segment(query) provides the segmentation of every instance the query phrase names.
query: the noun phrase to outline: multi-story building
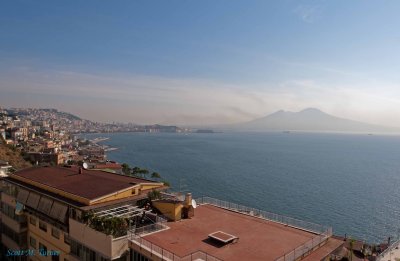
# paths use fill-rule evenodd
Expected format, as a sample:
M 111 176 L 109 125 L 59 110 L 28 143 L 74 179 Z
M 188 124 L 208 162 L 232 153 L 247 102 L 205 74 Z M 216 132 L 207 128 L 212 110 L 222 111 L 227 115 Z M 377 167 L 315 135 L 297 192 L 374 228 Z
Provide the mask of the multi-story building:
M 76 167 L 67 166 L 65 167 L 35 167 L 19 171 L 3 179 L 1 198 L 1 260 L 59 260 L 63 261 L 86 260 L 104 261 L 109 260 L 126 260 L 129 252 L 127 235 L 129 226 L 141 227 L 158 218 L 147 209 L 138 206 L 147 200 L 148 193 L 155 190 L 162 190 L 166 188 L 163 183 L 96 170 L 89 170 Z
M 5 140 L 6 138 L 6 130 L 5 129 L 1 129 L 0 127 L 0 137 L 1 135 L 0 140 L 1 138 Z
M 59 165 L 64 163 L 64 155 L 60 153 L 53 153 L 35 152 L 29 152 L 28 151 L 27 156 L 31 162 L 36 163 L 36 162 L 39 164 L 46 163 L 54 165 Z
M 0 177 L 6 177 L 12 167 L 7 161 L 4 161 L 0 159 Z

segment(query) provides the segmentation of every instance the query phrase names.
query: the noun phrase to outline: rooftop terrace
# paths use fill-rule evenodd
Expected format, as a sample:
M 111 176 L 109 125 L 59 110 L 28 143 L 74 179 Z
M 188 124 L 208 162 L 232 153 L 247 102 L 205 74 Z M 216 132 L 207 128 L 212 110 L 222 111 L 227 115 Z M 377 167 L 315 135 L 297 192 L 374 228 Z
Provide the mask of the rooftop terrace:
M 243 210 L 244 206 L 208 198 L 204 200 L 198 200 L 200 204 L 195 210 L 195 216 L 190 219 L 186 219 L 176 222 L 171 222 L 167 224 L 169 228 L 148 235 L 134 236 L 131 241 L 131 246 L 144 248 L 166 260 L 192 260 L 194 255 L 200 260 L 294 260 L 301 256 L 307 256 L 315 249 L 324 244 L 329 248 L 314 254 L 315 258 L 323 258 L 326 252 L 333 251 L 337 246 L 336 242 L 325 244 L 330 239 L 331 229 L 313 224 L 315 230 L 321 229 L 321 231 L 313 231 L 309 228 L 311 223 L 301 221 L 276 215 L 275 218 L 269 219 L 265 214 L 253 209 Z M 210 235 L 220 232 L 232 236 L 235 240 L 224 242 L 220 240 L 214 240 Z

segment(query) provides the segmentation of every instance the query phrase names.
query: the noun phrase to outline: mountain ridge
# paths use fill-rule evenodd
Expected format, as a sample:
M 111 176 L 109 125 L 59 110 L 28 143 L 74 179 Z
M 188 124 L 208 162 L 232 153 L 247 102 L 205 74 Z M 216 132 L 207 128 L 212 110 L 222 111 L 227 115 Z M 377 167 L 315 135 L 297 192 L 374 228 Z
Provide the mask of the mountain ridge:
M 363 133 L 378 132 L 400 132 L 400 129 L 372 124 L 362 122 L 338 117 L 324 112 L 316 108 L 306 108 L 297 112 L 279 110 L 266 116 L 242 123 L 232 124 L 231 127 L 234 130 L 249 131 L 305 131 L 328 132 L 359 132 Z

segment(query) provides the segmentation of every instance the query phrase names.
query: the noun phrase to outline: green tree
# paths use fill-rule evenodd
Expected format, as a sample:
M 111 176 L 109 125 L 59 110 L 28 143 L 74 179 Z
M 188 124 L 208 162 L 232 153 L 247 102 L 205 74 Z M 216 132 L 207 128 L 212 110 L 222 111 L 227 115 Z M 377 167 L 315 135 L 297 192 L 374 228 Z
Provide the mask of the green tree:
M 161 176 L 158 172 L 154 172 L 151 174 L 151 178 L 156 179 L 157 180 L 161 178 Z
M 141 168 L 140 173 L 144 179 L 145 177 L 146 179 L 146 177 L 149 173 L 150 172 L 146 169 L 142 169 Z
M 148 192 L 148 199 L 151 200 L 161 199 L 161 195 L 160 191 L 154 190 L 150 191 L 152 192 Z
M 131 171 L 130 166 L 126 163 L 124 163 L 120 166 L 122 166 L 122 170 L 123 174 L 128 175 L 129 175 Z
M 146 169 L 142 169 L 138 167 L 134 167 L 133 169 L 132 167 L 131 173 L 133 176 L 138 177 L 145 178 L 149 173 L 150 172 Z
M 355 241 L 354 239 L 350 239 L 350 244 L 349 242 L 350 248 L 350 252 L 349 250 L 350 257 L 350 261 L 354 260 L 353 259 L 353 250 Z

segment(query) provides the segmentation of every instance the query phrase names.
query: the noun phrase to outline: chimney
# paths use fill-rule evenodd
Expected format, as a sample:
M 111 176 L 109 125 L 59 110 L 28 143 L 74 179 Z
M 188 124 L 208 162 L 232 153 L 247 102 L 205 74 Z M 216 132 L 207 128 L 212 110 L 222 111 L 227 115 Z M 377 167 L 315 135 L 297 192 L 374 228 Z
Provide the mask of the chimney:
M 83 170 L 80 166 L 79 169 L 79 174 L 83 174 Z
M 185 206 L 187 206 L 187 207 L 192 205 L 192 195 L 191 193 L 187 193 L 185 197 Z

